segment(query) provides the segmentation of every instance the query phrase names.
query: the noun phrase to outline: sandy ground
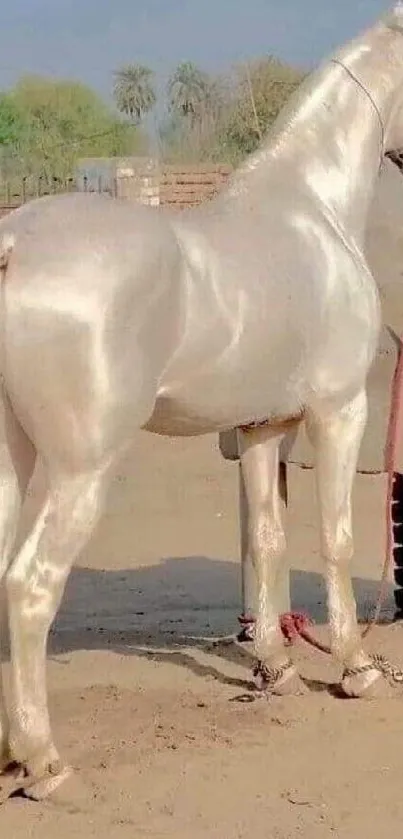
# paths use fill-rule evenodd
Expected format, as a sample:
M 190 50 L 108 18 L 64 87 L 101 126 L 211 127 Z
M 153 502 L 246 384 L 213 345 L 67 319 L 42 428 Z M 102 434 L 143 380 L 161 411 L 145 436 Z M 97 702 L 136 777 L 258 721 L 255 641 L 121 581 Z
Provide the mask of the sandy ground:
M 237 467 L 220 459 L 216 438 L 172 442 L 141 433 L 112 487 L 107 512 L 93 541 L 72 575 L 52 636 L 49 657 L 49 691 L 55 731 L 62 753 L 78 770 L 53 803 L 36 804 L 19 799 L 10 800 L 0 811 L 0 832 L 5 839 L 70 839 L 74 837 L 180 839 L 255 837 L 261 839 L 381 836 L 400 832 L 403 815 L 403 694 L 375 703 L 340 700 L 331 689 L 340 674 L 325 657 L 299 645 L 294 654 L 313 692 L 304 698 L 249 701 L 250 659 L 232 643 L 213 640 L 233 633 L 239 608 L 237 497 Z M 291 473 L 288 558 L 292 567 L 293 606 L 308 608 L 320 622 L 324 619 L 324 594 L 318 556 L 312 473 L 295 468 Z M 383 480 L 362 476 L 357 480 L 355 585 L 362 613 L 366 611 L 376 595 L 383 545 Z M 371 637 L 371 649 L 386 651 L 395 662 L 403 663 L 402 626 L 378 628 Z

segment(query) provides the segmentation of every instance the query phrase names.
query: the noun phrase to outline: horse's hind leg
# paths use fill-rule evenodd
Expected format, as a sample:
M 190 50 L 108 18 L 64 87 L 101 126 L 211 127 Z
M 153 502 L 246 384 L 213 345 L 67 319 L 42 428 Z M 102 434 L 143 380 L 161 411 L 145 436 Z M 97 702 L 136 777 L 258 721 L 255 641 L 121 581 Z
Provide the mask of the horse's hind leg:
M 10 406 L 6 395 L 0 389 L 0 587 L 11 559 L 20 516 L 21 506 L 28 484 L 32 475 L 35 462 L 35 450 L 16 419 Z M 4 700 L 1 681 L 1 659 L 0 662 L 0 774 L 9 761 L 8 720 Z M 6 628 L 6 602 L 1 590 L 0 595 L 0 632 Z M 3 784 L 0 777 L 0 797 Z
M 6 577 L 10 630 L 11 662 L 10 748 L 12 759 L 21 766 L 26 776 L 23 786 L 27 795 L 37 799 L 44 797 L 54 790 L 70 771 L 62 766 L 52 738 L 47 701 L 46 676 L 46 644 L 49 629 L 57 611 L 71 566 L 90 536 L 102 510 L 107 483 L 108 464 L 100 463 L 97 468 L 86 471 L 67 472 L 59 469 L 48 474 L 48 491 L 32 530 L 13 562 Z
M 321 405 L 309 413 L 307 425 L 310 438 L 316 450 L 316 475 L 320 515 L 321 549 L 325 564 L 332 652 L 348 673 L 343 680 L 343 688 L 351 696 L 376 695 L 382 686 L 379 680 L 380 673 L 371 666 L 371 661 L 364 651 L 357 621 L 355 600 L 353 591 L 350 566 L 353 553 L 352 522 L 352 492 L 361 441 L 365 427 L 367 414 L 367 401 L 365 392 L 361 391 L 353 400 L 337 411 Z
M 273 693 L 287 693 L 304 692 L 304 687 L 287 655 L 279 625 L 279 611 L 277 599 L 278 580 L 285 543 L 279 487 L 279 446 L 287 431 L 279 427 L 258 427 L 239 432 L 241 461 L 248 508 L 248 553 L 251 558 L 256 576 L 257 595 L 255 636 L 254 641 L 261 679 L 264 685 Z

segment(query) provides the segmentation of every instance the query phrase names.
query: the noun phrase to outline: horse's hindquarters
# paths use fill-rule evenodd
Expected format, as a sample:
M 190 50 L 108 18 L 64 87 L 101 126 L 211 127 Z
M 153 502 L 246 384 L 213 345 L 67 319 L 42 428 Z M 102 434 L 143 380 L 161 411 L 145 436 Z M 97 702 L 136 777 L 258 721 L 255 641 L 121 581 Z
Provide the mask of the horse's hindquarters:
M 80 202 L 73 220 L 60 209 L 62 203 L 56 202 L 53 213 L 27 212 L 16 223 L 16 246 L 5 278 L 3 347 L 4 353 L 2 368 L 6 387 L 15 410 L 24 428 L 44 458 L 55 463 L 69 461 L 70 467 L 84 469 L 113 456 L 147 420 L 152 413 L 161 376 L 178 342 L 181 325 L 180 254 L 170 228 L 153 217 L 106 202 L 108 209 L 105 216 L 103 202 Z M 118 249 L 114 224 L 121 225 Z

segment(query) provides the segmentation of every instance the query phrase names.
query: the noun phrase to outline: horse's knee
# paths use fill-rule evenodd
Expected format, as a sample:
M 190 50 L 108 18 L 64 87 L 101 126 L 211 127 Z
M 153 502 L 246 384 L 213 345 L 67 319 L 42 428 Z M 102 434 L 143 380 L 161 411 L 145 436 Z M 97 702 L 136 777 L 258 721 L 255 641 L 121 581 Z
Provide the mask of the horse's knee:
M 336 567 L 349 565 L 352 559 L 354 550 L 353 539 L 351 535 L 345 533 L 340 536 L 334 537 L 324 536 L 322 540 L 321 553 L 327 567 L 338 566 Z
M 286 547 L 286 542 L 284 529 L 281 522 L 274 520 L 265 506 L 263 506 L 250 518 L 248 535 L 249 539 L 249 548 L 252 560 L 255 567 L 261 561 L 272 562 L 278 560 L 284 552 Z

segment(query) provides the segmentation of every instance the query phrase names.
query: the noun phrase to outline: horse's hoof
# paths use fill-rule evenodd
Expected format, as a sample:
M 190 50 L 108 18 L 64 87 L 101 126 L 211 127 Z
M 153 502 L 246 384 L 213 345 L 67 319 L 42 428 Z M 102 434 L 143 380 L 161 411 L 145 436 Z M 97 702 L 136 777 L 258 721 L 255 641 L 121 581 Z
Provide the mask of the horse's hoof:
M 294 672 L 280 680 L 275 687 L 274 692 L 276 696 L 307 696 L 309 691 L 306 685 L 302 680 L 297 670 L 294 670 Z
M 385 698 L 389 698 L 394 695 L 394 689 L 391 684 L 387 681 L 379 671 L 374 668 L 365 673 L 344 677 L 341 685 L 343 693 L 349 698 L 359 698 L 369 700 L 373 700 Z
M 295 666 L 289 662 L 278 668 L 271 668 L 260 661 L 254 671 L 256 681 L 257 689 L 268 696 L 291 696 L 306 695 L 308 690 L 298 673 Z
M 26 779 L 26 775 L 23 767 L 19 764 L 13 763 L 9 763 L 0 774 L 0 805 L 4 803 L 14 794 L 22 790 Z
M 38 778 L 27 776 L 22 786 L 23 792 L 25 797 L 34 801 L 41 801 L 46 799 L 50 796 L 66 781 L 73 775 L 73 769 L 69 766 L 60 766 L 56 765 L 50 766 L 48 771 L 42 776 Z
M 0 752 L 0 777 L 4 773 L 9 770 L 10 766 L 15 764 L 10 754 L 8 749 L 2 749 Z
M 248 643 L 252 643 L 254 640 L 254 626 L 244 626 L 241 630 L 236 637 L 238 642 L 242 644 Z
M 295 668 L 292 668 L 291 671 L 276 683 L 273 690 L 273 694 L 277 696 L 303 696 L 308 695 L 309 691 L 306 685 Z

